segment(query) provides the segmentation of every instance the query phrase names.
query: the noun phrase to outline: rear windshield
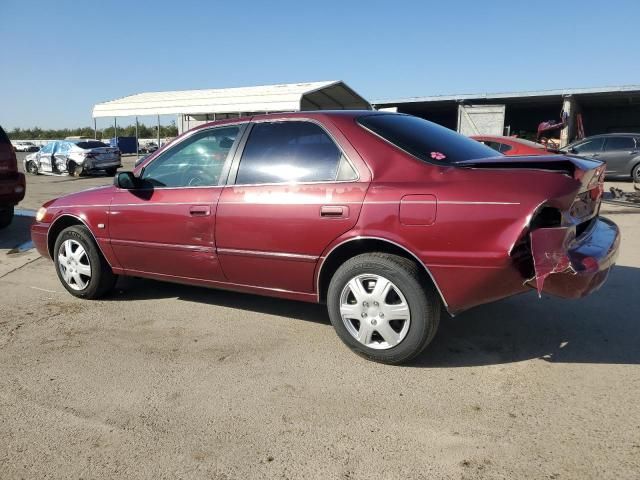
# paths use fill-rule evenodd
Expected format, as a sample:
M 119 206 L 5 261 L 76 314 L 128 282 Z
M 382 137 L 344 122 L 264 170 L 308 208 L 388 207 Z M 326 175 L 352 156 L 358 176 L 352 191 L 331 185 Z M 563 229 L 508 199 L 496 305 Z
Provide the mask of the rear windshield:
M 4 130 L 0 126 L 0 144 L 10 144 L 10 141 L 7 135 Z
M 102 147 L 106 147 L 109 146 L 102 142 L 98 141 L 78 141 L 80 142 L 75 142 L 75 143 L 79 148 L 86 149 L 98 148 Z
M 489 147 L 442 126 L 414 116 L 399 114 L 376 114 L 359 117 L 357 121 L 360 125 L 370 130 L 401 149 L 426 162 L 445 164 L 474 159 L 495 157 L 502 155 Z

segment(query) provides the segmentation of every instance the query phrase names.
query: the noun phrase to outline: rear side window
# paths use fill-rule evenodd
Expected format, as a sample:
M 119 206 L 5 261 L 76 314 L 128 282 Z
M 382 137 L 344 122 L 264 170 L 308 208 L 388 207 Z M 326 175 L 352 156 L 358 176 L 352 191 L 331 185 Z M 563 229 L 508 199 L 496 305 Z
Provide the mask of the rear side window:
M 378 135 L 394 145 L 421 160 L 432 163 L 445 164 L 474 159 L 495 157 L 500 155 L 494 149 L 442 126 L 414 116 L 398 114 L 374 114 L 360 117 L 357 120 L 360 125 Z
M 0 144 L 10 144 L 10 141 L 5 131 L 0 126 Z
M 498 152 L 500 151 L 500 145 L 502 145 L 498 143 L 493 141 L 484 140 L 480 142 Z
M 635 140 L 631 137 L 610 137 L 606 139 L 605 147 L 605 151 L 626 150 L 635 150 Z
M 253 184 L 332 181 L 354 179 L 357 175 L 338 147 L 327 133 L 319 126 L 314 123 L 298 121 L 271 122 L 256 123 L 252 129 L 243 153 L 237 173 L 236 184 Z
M 502 143 L 501 142 L 499 151 L 502 153 L 505 153 L 511 150 L 512 150 L 513 147 L 512 146 L 507 144 Z

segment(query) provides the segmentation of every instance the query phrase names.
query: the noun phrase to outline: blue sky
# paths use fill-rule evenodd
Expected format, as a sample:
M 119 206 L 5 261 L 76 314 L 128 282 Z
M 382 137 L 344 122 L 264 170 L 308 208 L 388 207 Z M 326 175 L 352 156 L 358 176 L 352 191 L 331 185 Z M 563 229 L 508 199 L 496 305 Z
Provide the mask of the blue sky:
M 596 2 L 566 0 L 553 2 L 484 1 L 299 1 L 120 1 L 52 1 L 0 0 L 0 41 L 3 55 L 0 70 L 0 124 L 6 128 L 39 126 L 47 128 L 91 125 L 91 106 L 97 102 L 146 91 L 226 87 L 323 80 L 342 79 L 369 100 L 423 95 L 640 84 L 640 4 L 637 0 Z

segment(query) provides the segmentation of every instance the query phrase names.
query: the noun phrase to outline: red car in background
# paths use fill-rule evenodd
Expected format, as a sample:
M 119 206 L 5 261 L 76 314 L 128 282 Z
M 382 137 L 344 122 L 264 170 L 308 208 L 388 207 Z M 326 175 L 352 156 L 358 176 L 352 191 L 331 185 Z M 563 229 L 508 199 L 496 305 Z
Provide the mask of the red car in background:
M 14 214 L 14 207 L 24 198 L 26 186 L 24 173 L 18 172 L 16 155 L 13 146 L 4 130 L 0 126 L 0 229 L 5 228 L 11 224 Z
M 117 173 L 113 185 L 72 194 L 47 202 L 38 212 L 31 236 L 40 254 L 52 259 L 62 285 L 74 296 L 91 299 L 105 295 L 113 288 L 118 275 L 129 275 L 327 304 L 330 319 L 339 337 L 354 351 L 372 360 L 389 363 L 404 362 L 421 352 L 436 334 L 442 306 L 452 313 L 533 289 L 562 297 L 578 298 L 602 286 L 618 253 L 619 231 L 615 224 L 598 216 L 604 170 L 601 162 L 557 155 L 510 159 L 479 143 L 433 123 L 409 115 L 367 111 L 317 112 L 263 115 L 210 123 L 189 131 L 145 159 L 134 171 Z
M 537 155 L 546 155 L 559 152 L 556 150 L 547 148 L 545 145 L 528 140 L 516 137 L 500 136 L 486 136 L 471 136 L 470 138 L 480 142 L 501 153 L 508 156 Z

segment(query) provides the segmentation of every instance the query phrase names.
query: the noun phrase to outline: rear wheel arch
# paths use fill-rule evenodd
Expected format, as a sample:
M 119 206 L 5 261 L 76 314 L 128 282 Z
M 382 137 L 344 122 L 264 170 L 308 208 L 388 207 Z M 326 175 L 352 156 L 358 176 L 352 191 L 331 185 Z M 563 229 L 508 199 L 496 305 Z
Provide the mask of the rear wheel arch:
M 375 237 L 356 237 L 358 238 L 348 239 L 334 247 L 326 256 L 320 265 L 317 280 L 318 301 L 322 303 L 326 302 L 329 285 L 333 276 L 340 266 L 346 261 L 358 255 L 366 253 L 379 252 L 391 254 L 406 258 L 420 266 L 419 270 L 424 280 L 434 286 L 438 293 L 445 307 L 448 307 L 446 300 L 433 276 L 429 270 L 424 264 L 415 254 L 405 247 L 394 242 L 386 239 Z

